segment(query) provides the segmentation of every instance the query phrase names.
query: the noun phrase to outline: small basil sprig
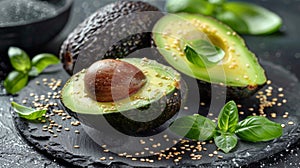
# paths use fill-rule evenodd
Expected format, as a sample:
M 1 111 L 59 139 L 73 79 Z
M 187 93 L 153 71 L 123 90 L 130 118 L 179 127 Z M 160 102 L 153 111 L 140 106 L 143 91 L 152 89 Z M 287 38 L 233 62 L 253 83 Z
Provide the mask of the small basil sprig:
M 15 102 L 11 102 L 11 104 L 15 112 L 17 112 L 20 117 L 23 118 L 30 120 L 35 120 L 42 117 L 47 111 L 48 110 L 38 110 L 34 109 L 24 106 L 21 105 Z
M 193 64 L 197 65 L 201 67 L 208 67 L 212 65 L 216 64 L 221 61 L 224 57 L 225 56 L 225 52 L 220 48 L 216 46 L 215 46 L 206 40 L 191 40 L 193 41 L 189 41 L 185 42 L 187 43 L 184 49 L 185 54 L 187 59 Z
M 239 33 L 243 34 L 247 34 L 258 35 L 269 34 L 278 31 L 282 24 L 282 20 L 278 15 L 267 9 L 260 6 L 249 3 L 243 2 L 226 2 L 226 0 L 167 0 L 166 4 L 166 8 L 168 12 L 174 13 L 179 12 L 200 13 L 200 14 L 212 16 L 225 23 L 229 25 L 233 29 Z
M 4 81 L 4 86 L 7 92 L 11 94 L 15 94 L 16 93 L 26 86 L 27 83 L 30 76 L 32 77 L 37 76 L 47 67 L 50 65 L 59 63 L 60 62 L 58 58 L 54 55 L 45 53 L 34 56 L 32 60 L 30 60 L 30 58 L 27 54 L 26 52 L 19 48 L 15 47 L 10 47 L 8 51 L 8 55 L 11 63 L 13 67 L 15 70 L 8 74 L 8 75 Z
M 245 141 L 255 142 L 268 141 L 280 137 L 282 134 L 283 130 L 280 124 L 271 121 L 264 117 L 260 116 L 250 116 L 243 120 L 239 122 L 238 110 L 235 101 L 228 101 L 221 110 L 218 117 L 218 123 L 217 125 L 207 118 L 198 114 L 191 116 L 186 116 L 179 118 L 173 122 L 170 126 L 170 130 L 178 134 L 187 138 L 204 141 L 213 138 L 215 143 L 217 147 L 226 153 L 230 152 L 231 150 L 235 148 L 238 142 L 238 138 Z

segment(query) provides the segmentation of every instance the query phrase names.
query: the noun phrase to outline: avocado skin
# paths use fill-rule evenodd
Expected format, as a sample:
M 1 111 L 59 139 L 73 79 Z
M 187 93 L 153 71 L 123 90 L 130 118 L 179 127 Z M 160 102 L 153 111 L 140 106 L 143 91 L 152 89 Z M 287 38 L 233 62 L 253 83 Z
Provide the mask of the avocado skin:
M 67 38 L 62 45 L 60 52 L 60 57 L 62 61 L 64 69 L 71 75 L 79 71 L 80 69 L 88 67 L 91 63 L 97 60 L 111 58 L 113 59 L 126 57 L 129 54 L 139 49 L 146 48 L 151 46 L 151 32 L 152 28 L 156 22 L 163 14 L 159 14 L 155 12 L 139 15 L 129 15 L 136 12 L 155 11 L 159 11 L 159 9 L 147 3 L 138 1 L 117 1 L 117 2 L 109 4 L 101 8 L 80 24 L 74 30 Z M 74 69 L 77 59 L 81 54 L 80 65 L 75 68 Z M 120 25 L 124 26 L 121 29 Z
M 199 80 L 197 80 L 197 82 L 199 89 L 200 96 L 204 98 L 208 101 L 209 99 L 214 98 L 211 96 L 218 97 L 223 97 L 225 94 L 226 101 L 234 100 L 239 101 L 237 100 L 248 98 L 255 94 L 258 90 L 262 88 L 265 84 L 251 87 L 250 86 L 246 87 L 240 87 L 226 86 L 222 86 L 218 84 L 214 84 Z M 212 88 L 213 88 L 217 91 L 221 91 L 213 94 L 212 92 Z
M 72 116 L 84 124 L 93 128 L 100 131 L 110 133 L 111 127 L 110 129 L 109 125 L 118 131 L 127 135 L 136 136 L 147 136 L 156 134 L 162 131 L 167 128 L 172 119 L 179 111 L 181 107 L 181 95 L 180 89 L 175 89 L 175 90 L 159 100 L 138 109 L 134 109 L 125 111 L 121 113 L 120 112 L 116 112 L 98 115 L 90 114 L 84 114 L 76 113 L 64 106 L 67 112 Z M 142 119 L 153 118 L 154 116 L 158 116 L 150 121 L 143 122 L 139 122 L 138 118 Z M 155 115 L 158 111 L 161 114 Z M 138 120 L 136 121 L 129 118 L 131 118 Z

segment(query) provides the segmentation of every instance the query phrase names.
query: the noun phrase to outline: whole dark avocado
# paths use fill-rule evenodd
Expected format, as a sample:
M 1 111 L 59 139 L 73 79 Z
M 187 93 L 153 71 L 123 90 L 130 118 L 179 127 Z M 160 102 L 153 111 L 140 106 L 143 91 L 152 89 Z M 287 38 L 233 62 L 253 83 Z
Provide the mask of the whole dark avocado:
M 109 4 L 101 8 L 81 23 L 67 38 L 61 47 L 60 56 L 65 70 L 71 75 L 89 66 L 94 62 L 98 60 L 110 58 L 114 59 L 117 58 L 122 58 L 135 51 L 144 48 L 151 47 L 151 31 L 156 21 L 163 15 L 159 11 L 159 9 L 145 2 L 133 1 L 117 1 L 117 2 Z

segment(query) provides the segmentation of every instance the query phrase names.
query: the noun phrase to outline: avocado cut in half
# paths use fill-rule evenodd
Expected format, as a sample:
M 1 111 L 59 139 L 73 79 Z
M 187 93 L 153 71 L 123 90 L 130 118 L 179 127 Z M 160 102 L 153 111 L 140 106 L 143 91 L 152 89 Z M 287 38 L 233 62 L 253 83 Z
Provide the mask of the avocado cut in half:
M 115 59 L 116 58 L 122 58 L 135 51 L 143 48 L 147 48 L 151 46 L 151 32 L 153 27 L 157 20 L 163 16 L 159 9 L 145 2 L 135 1 L 117 1 L 101 8 L 86 19 L 73 30 L 62 44 L 60 52 L 60 57 L 64 68 L 71 76 L 74 73 L 78 72 L 82 69 L 88 67 L 92 63 L 98 60 L 109 58 Z
M 247 48 L 243 39 L 234 32 L 231 28 L 212 18 L 197 14 L 180 13 L 178 14 L 169 14 L 160 19 L 153 28 L 153 39 L 160 53 L 170 65 L 179 71 L 198 80 L 200 92 L 211 95 L 212 88 L 217 87 L 223 87 L 226 93 L 227 99 L 238 99 L 248 97 L 254 93 L 262 86 L 266 83 L 266 78 L 264 70 L 253 53 Z M 191 47 L 197 54 L 193 54 L 187 52 L 187 46 L 197 42 L 202 45 L 195 45 Z M 205 47 L 209 47 L 214 45 L 215 49 L 212 55 Z
M 139 135 L 146 134 L 152 130 L 161 126 L 173 117 L 180 110 L 181 102 L 180 82 L 181 78 L 180 74 L 175 70 L 170 67 L 161 64 L 153 60 L 136 58 L 125 58 L 119 60 L 132 64 L 141 70 L 146 75 L 146 82 L 140 90 L 126 98 L 110 102 L 100 102 L 88 96 L 85 90 L 84 77 L 86 73 L 85 69 L 72 76 L 66 83 L 61 92 L 61 101 L 69 113 L 84 124 L 101 131 L 103 128 L 106 132 L 110 125 L 111 127 L 122 133 L 129 135 Z

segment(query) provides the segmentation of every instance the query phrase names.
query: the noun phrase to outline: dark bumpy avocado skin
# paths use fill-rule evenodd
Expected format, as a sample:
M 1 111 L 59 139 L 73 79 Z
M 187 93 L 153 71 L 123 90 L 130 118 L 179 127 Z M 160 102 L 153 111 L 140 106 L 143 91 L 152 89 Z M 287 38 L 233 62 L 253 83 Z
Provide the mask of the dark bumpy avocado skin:
M 253 87 L 250 86 L 246 87 L 236 87 L 226 86 L 222 86 L 218 84 L 212 84 L 204 81 L 198 80 L 197 79 L 197 83 L 199 88 L 199 93 L 202 98 L 204 98 L 203 100 L 207 102 L 208 102 L 212 99 L 224 97 L 228 101 L 233 100 L 237 101 L 243 99 L 248 98 L 253 95 L 260 89 L 265 85 L 260 85 Z M 213 93 L 213 89 L 211 88 L 214 88 L 217 93 Z M 217 92 L 220 91 L 222 92 Z
M 101 115 L 84 114 L 76 113 L 69 109 L 65 106 L 68 113 L 83 123 L 93 128 L 95 128 L 101 131 L 109 133 L 111 129 L 106 122 L 115 129 L 122 133 L 129 135 L 136 136 L 146 136 L 156 134 L 158 133 L 167 127 L 171 119 L 175 114 L 179 112 L 181 105 L 181 98 L 180 89 L 175 89 L 175 90 L 159 100 L 151 104 L 141 108 L 137 109 L 128 110 L 128 111 L 112 113 Z M 154 118 L 152 117 L 157 116 L 152 120 L 144 122 L 137 122 L 141 119 Z
M 125 57 L 129 54 L 139 49 L 149 47 L 151 46 L 151 31 L 153 26 L 162 14 L 158 16 L 157 12 L 154 12 L 147 14 L 136 15 L 132 13 L 150 11 L 159 11 L 159 9 L 145 2 L 123 1 L 119 1 L 108 5 L 100 9 L 89 17 L 72 32 L 64 42 L 61 48 L 60 55 L 64 68 L 71 76 L 74 71 L 80 71 L 80 69 L 88 67 L 91 63 L 101 59 L 112 58 L 120 58 Z M 78 58 L 80 61 L 80 65 L 74 66 Z

